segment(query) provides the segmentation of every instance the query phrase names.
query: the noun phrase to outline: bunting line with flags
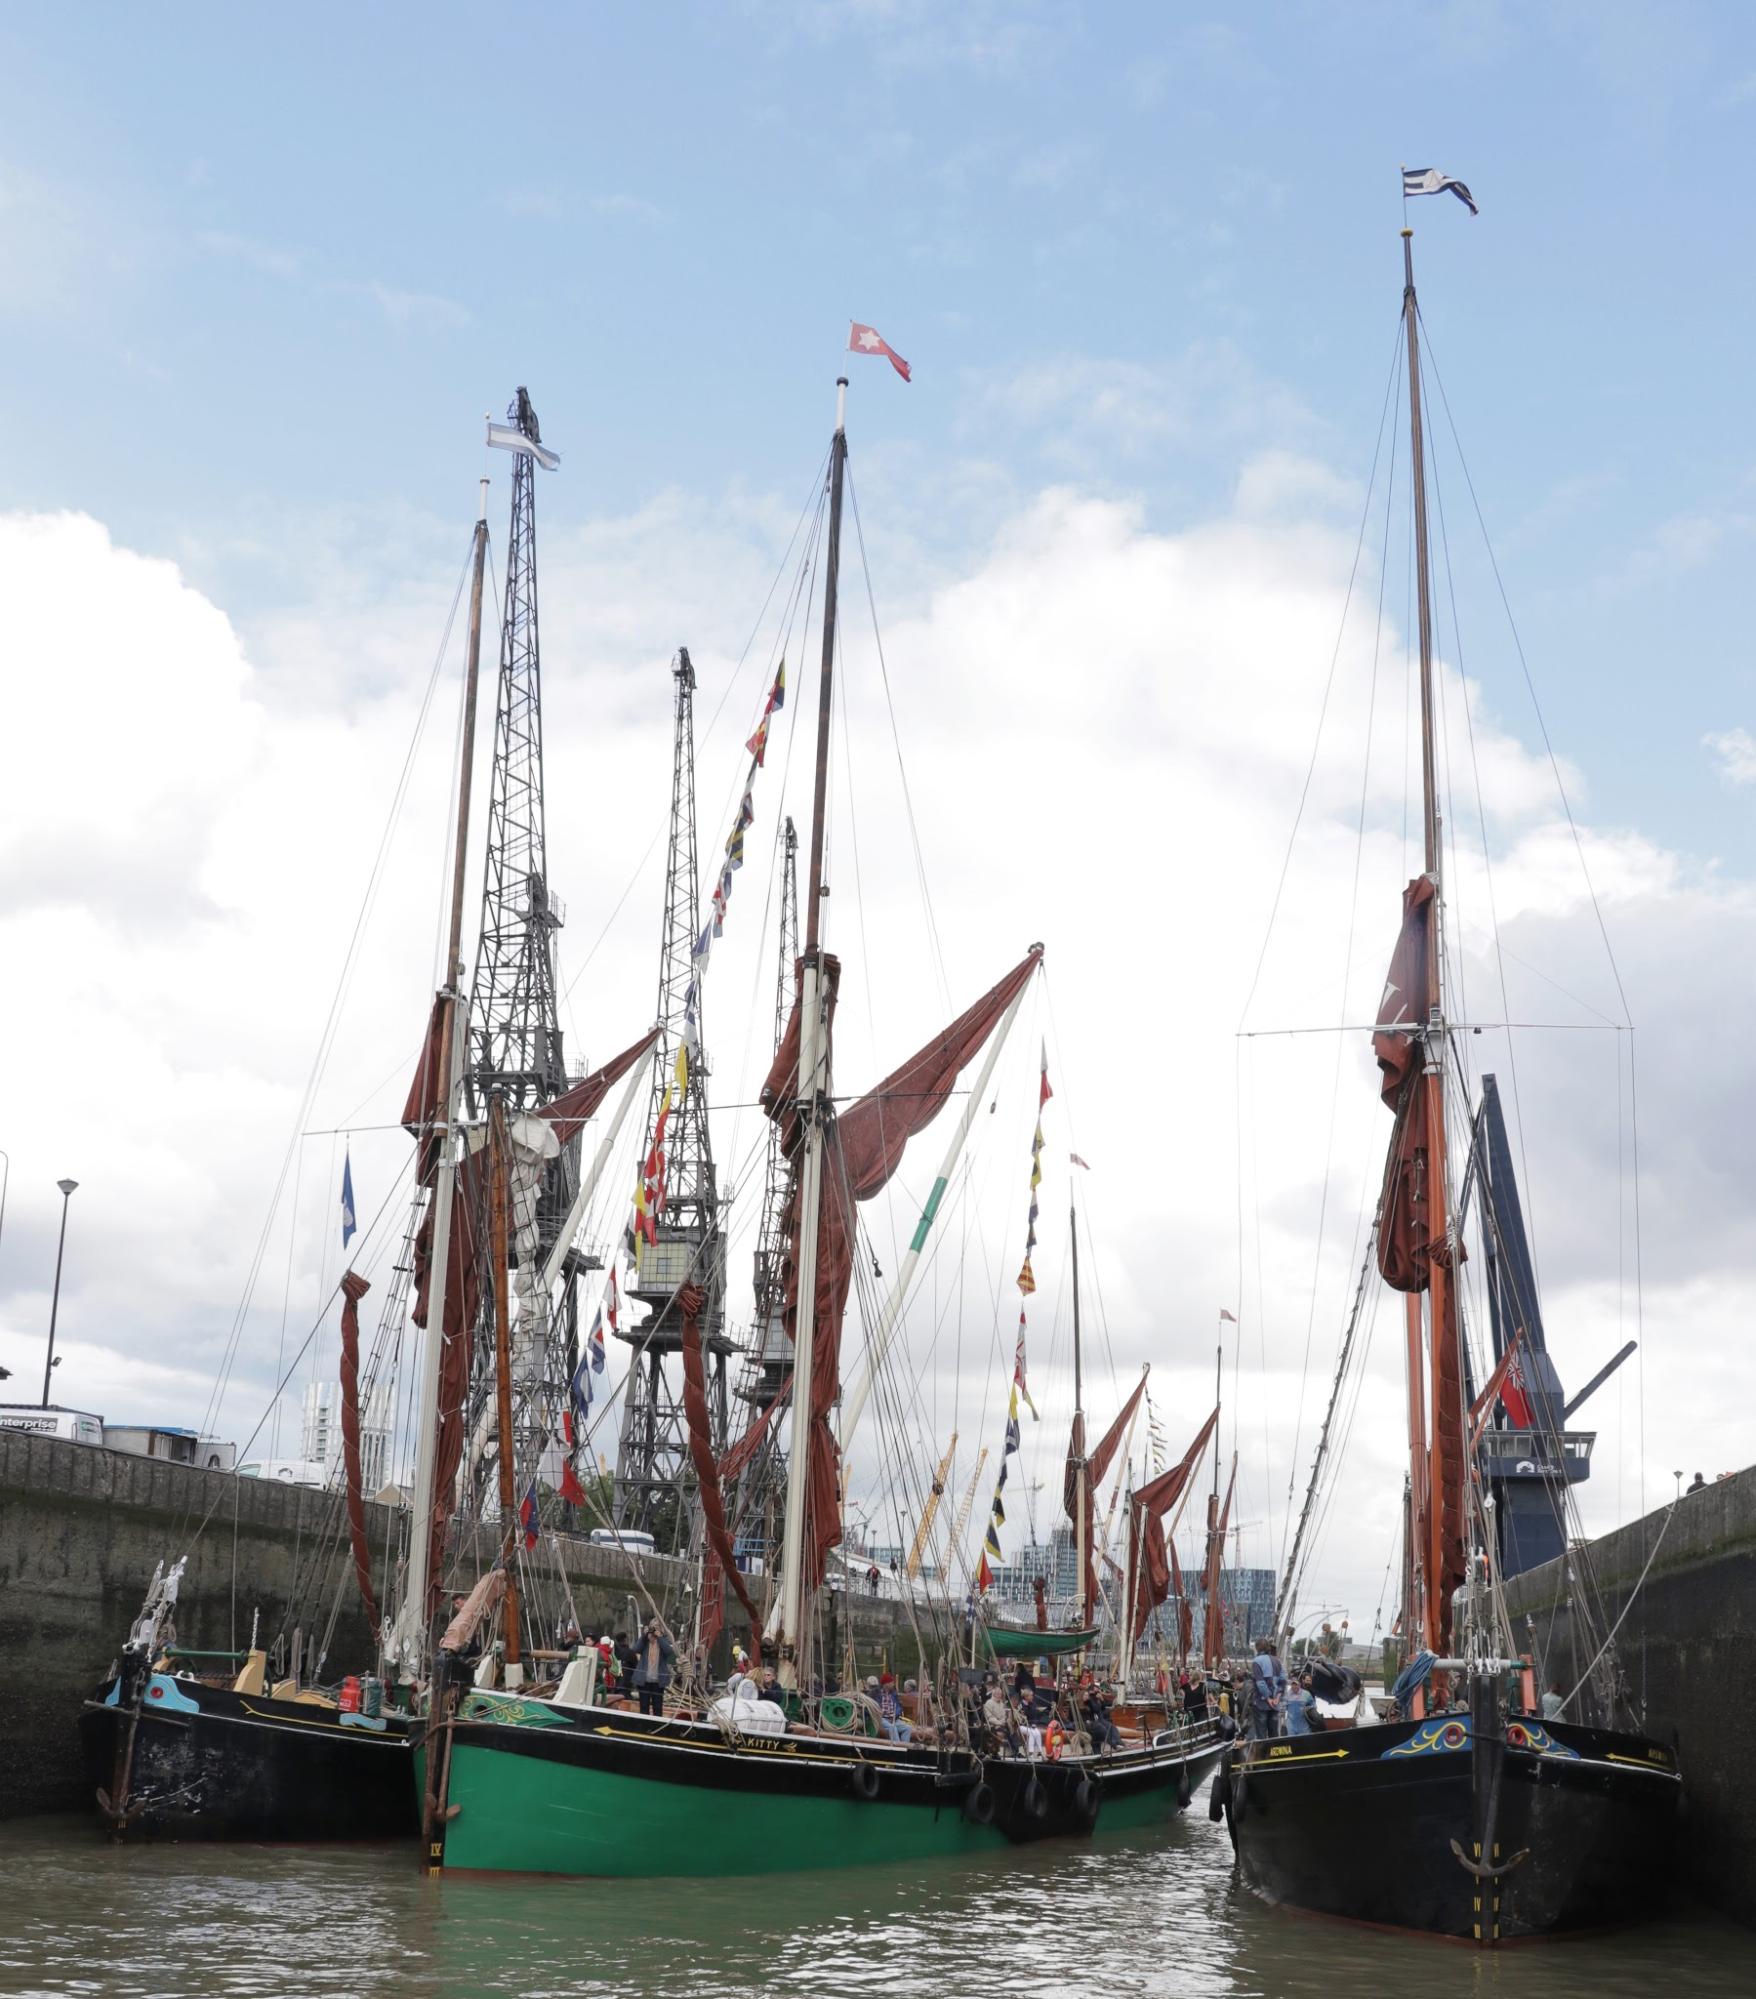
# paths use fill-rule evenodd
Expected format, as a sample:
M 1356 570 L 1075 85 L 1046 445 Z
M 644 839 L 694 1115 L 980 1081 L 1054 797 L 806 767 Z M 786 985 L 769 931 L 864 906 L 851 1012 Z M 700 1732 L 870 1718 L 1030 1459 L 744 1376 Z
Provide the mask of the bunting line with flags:
M 746 833 L 755 820 L 754 787 L 758 772 L 764 768 L 772 718 L 785 707 L 786 662 L 780 659 L 755 729 L 745 745 L 751 760 L 708 907 L 691 949 L 691 971 L 684 1001 L 683 1030 L 671 1077 L 656 1117 L 651 1143 L 637 1180 L 624 1247 L 638 1278 L 644 1248 L 654 1244 L 665 1203 L 665 1135 L 671 1113 L 686 1093 L 690 1058 L 699 1056 L 701 995 L 715 941 L 722 935 L 735 875 L 744 866 Z
M 344 1152 L 344 1172 L 340 1196 L 342 1245 L 345 1250 L 357 1231 L 355 1199 L 351 1173 L 351 1152 Z
M 699 1046 L 701 989 L 715 941 L 723 934 L 725 915 L 732 891 L 734 875 L 744 866 L 746 830 L 755 822 L 754 787 L 757 774 L 764 766 L 773 716 L 785 707 L 786 669 L 784 657 L 779 663 L 755 730 L 744 745 L 751 760 L 732 826 L 724 846 L 720 869 L 710 896 L 709 907 L 692 948 L 691 975 L 684 1006 L 684 1039 L 693 1049 Z
M 1037 1118 L 1032 1138 L 1025 1256 L 1016 1281 L 1021 1297 L 1014 1366 L 1002 1454 L 984 1542 L 984 1554 L 977 1587 L 984 1592 L 992 1585 L 986 1557 L 1003 1559 L 997 1531 L 1007 1520 L 1003 1496 L 1009 1472 L 1009 1460 L 1021 1447 L 1020 1399 L 1036 1420 L 1041 1420 L 1028 1388 L 1026 1369 L 1027 1300 L 1036 1290 L 1031 1258 L 1037 1243 L 1044 1137 L 1041 1114 L 1054 1093 L 1049 1080 L 1045 1041 L 1041 1050 Z

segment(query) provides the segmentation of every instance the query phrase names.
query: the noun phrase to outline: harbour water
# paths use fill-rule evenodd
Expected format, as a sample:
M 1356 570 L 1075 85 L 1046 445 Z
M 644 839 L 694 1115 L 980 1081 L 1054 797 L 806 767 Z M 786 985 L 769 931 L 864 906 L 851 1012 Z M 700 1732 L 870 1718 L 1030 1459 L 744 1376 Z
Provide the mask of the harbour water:
M 84 1818 L 0 1823 L 0 1993 L 127 1999 L 424 1999 L 424 1995 L 603 1995 L 605 1999 L 734 1999 L 750 1994 L 1062 1999 L 1164 1994 L 1166 1999 L 1331 1999 L 1348 1992 L 1492 1995 L 1494 1999 L 1620 1999 L 1620 1995 L 1747 1995 L 1756 1989 L 1756 1936 L 1701 1910 L 1615 1935 L 1479 1955 L 1464 1947 L 1402 1939 L 1271 1911 L 1233 1884 L 1228 1839 L 1198 1806 L 1166 1831 L 1033 1849 L 951 1867 L 594 1884 L 535 1878 L 419 1878 L 411 1848 L 110 1847 Z M 736 1813 L 702 1826 L 703 1839 L 737 1841 Z

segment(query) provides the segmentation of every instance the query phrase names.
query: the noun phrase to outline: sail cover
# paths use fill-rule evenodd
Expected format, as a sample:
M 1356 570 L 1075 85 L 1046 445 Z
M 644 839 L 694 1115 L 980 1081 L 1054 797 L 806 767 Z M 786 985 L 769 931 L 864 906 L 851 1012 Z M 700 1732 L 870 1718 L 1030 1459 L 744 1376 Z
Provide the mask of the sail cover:
M 428 1602 L 422 1616 L 430 1620 L 442 1594 L 444 1550 L 464 1444 L 464 1413 L 471 1372 L 471 1346 L 484 1292 L 486 1258 L 484 1154 L 473 1151 L 457 1167 L 451 1215 L 438 1405 L 428 1569 Z M 414 1265 L 415 1301 L 410 1317 L 423 1329 L 428 1327 L 435 1219 L 435 1204 L 430 1196 L 416 1239 Z
M 364 1516 L 361 1477 L 359 1382 L 359 1301 L 371 1289 L 368 1281 L 350 1268 L 341 1279 L 344 1301 L 341 1321 L 340 1356 L 341 1420 L 348 1520 L 356 1579 L 369 1626 L 376 1631 L 380 1619 L 372 1583 L 370 1551 Z
M 845 1112 L 828 1118 L 825 1128 L 809 1411 L 795 1411 L 794 1436 L 804 1440 L 805 1459 L 795 1454 L 794 1475 L 808 1478 L 803 1581 L 813 1591 L 822 1582 L 828 1551 L 841 1539 L 839 1457 L 829 1419 L 839 1394 L 841 1330 L 851 1283 L 856 1204 L 877 1195 L 896 1172 L 909 1139 L 925 1129 L 945 1106 L 961 1070 L 976 1056 L 1042 959 L 1039 945 L 960 1016 Z M 763 1108 L 780 1129 L 783 1149 L 796 1166 L 804 1130 L 799 1111 L 800 1008 L 797 998 L 762 1092 Z M 786 1252 L 784 1324 L 789 1337 L 796 1339 L 800 1176 L 795 1169 L 783 1222 Z M 840 974 L 839 960 L 826 952 L 821 961 L 825 1043 L 830 1039 Z
M 1391 962 L 1372 1044 L 1381 1074 L 1381 1097 L 1396 1119 L 1385 1168 L 1376 1259 L 1385 1282 L 1396 1290 L 1415 1293 L 1428 1288 L 1431 1276 L 1430 1158 L 1426 1091 L 1422 1088 L 1423 1052 L 1419 1037 L 1431 1012 L 1431 931 L 1434 891 L 1432 879 L 1424 874 L 1409 883 L 1404 893 L 1402 926 Z
M 1191 1475 L 1215 1429 L 1219 1413 L 1217 1406 L 1178 1463 L 1133 1494 L 1130 1506 L 1130 1570 L 1134 1578 L 1135 1611 L 1132 1637 L 1138 1642 L 1154 1609 L 1165 1602 L 1171 1590 L 1172 1562 L 1160 1521 L 1181 1501 Z
M 678 1298 L 683 1312 L 682 1349 L 684 1372 L 684 1401 L 692 1463 L 695 1470 L 705 1532 L 699 1615 L 699 1644 L 710 1648 L 723 1628 L 725 1587 L 728 1579 L 750 1621 L 753 1653 L 760 1657 L 760 1617 L 737 1566 L 727 1526 L 719 1469 L 712 1451 L 711 1426 L 699 1316 L 706 1301 L 705 1290 L 693 1283 L 683 1286 Z
M 1203 1648 L 1204 1664 L 1211 1667 L 1219 1664 L 1225 1652 L 1224 1623 L 1220 1592 L 1224 1544 L 1235 1484 L 1236 1462 L 1235 1456 L 1223 1506 L 1210 1529 L 1204 1580 L 1204 1631 Z

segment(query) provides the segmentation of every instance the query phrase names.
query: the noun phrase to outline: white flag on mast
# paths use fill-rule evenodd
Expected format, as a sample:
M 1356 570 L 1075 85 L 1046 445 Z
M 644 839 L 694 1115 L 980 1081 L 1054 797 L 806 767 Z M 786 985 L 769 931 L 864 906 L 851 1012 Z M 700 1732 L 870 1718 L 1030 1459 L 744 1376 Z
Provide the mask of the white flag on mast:
M 487 446 L 527 454 L 545 469 L 553 471 L 560 466 L 559 456 L 527 436 L 517 426 L 497 424 L 490 420 L 487 425 Z

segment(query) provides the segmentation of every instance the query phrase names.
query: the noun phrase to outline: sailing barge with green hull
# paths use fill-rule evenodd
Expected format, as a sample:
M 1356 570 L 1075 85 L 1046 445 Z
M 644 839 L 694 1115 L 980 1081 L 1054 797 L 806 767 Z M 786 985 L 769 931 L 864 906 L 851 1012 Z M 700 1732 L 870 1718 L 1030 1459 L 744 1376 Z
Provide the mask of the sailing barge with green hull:
M 463 1685 L 469 1614 L 448 1634 L 435 1667 L 432 1711 L 414 1758 L 426 1868 L 614 1877 L 756 1873 L 979 1854 L 1048 1838 L 1159 1824 L 1183 1809 L 1222 1751 L 1216 1727 L 1183 1724 L 1097 1754 L 1076 1721 L 1066 1754 L 1032 1759 L 1004 1752 L 967 1717 L 975 1672 L 948 1675 L 912 1740 L 891 1740 L 861 1697 L 812 1695 L 833 1673 L 814 1614 L 830 1551 L 841 1538 L 842 1460 L 892 1338 L 908 1282 L 999 1052 L 1042 957 L 1040 945 L 865 1098 L 839 1105 L 832 1091 L 830 1039 L 841 965 L 823 947 L 825 819 L 834 678 L 839 550 L 847 448 L 843 378 L 829 460 L 823 634 L 808 890 L 794 1004 L 761 1097 L 791 1169 L 784 1223 L 784 1323 L 792 1354 L 784 1534 L 774 1606 L 765 1620 L 749 1597 L 727 1526 L 702 1397 L 687 1385 L 700 1293 L 681 1286 L 686 1393 L 705 1541 L 699 1602 L 719 1606 L 729 1588 L 749 1616 L 754 1655 L 775 1659 L 785 1702 L 728 1698 L 695 1713 L 651 1714 L 598 1704 L 581 1660 L 552 1696 Z M 870 1342 L 866 1378 L 841 1400 L 841 1331 L 853 1278 L 858 1203 L 874 1196 L 898 1170 L 906 1144 L 935 1118 L 980 1056 L 955 1137 Z M 1121 1439 L 1121 1421 L 1088 1460 L 1077 1416 L 1068 1485 L 1090 1565 L 1091 1490 Z M 1063 1652 L 1084 1633 L 1025 1635 L 1038 1653 Z
M 614 1877 L 766 1873 L 987 1853 L 1037 1840 L 1155 1826 L 1174 1818 L 1217 1761 L 1222 1745 L 1208 1728 L 1110 1754 L 1034 1762 L 825 1734 L 737 1735 L 715 1723 L 598 1708 L 568 1713 L 552 1702 L 474 1692 L 439 1736 L 445 1761 L 442 1860 L 444 1868 Z M 415 1753 L 418 1779 L 425 1784 L 425 1746 Z M 720 1826 L 725 1836 L 703 1840 L 703 1826 Z

